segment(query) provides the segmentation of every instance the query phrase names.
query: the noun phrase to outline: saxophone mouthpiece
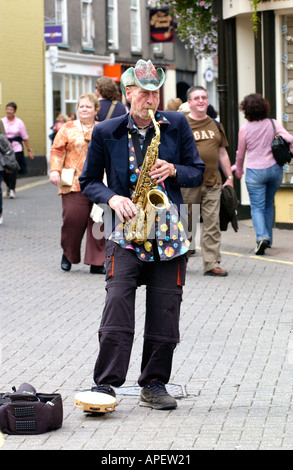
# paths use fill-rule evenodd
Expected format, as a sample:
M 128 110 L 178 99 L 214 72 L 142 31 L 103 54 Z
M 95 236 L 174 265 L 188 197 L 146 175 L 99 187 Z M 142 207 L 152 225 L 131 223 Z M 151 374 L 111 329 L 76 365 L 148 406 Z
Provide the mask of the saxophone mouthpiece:
M 152 109 L 148 109 L 148 114 L 151 119 L 154 118 L 154 114 Z

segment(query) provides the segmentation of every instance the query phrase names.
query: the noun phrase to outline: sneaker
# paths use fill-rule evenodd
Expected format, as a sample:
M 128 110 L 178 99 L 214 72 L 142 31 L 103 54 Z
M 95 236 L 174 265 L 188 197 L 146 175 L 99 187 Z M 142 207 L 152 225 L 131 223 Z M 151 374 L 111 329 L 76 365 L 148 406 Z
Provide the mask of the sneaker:
M 151 408 L 160 410 L 167 409 L 174 409 L 178 406 L 175 398 L 168 394 L 164 383 L 158 380 L 153 381 L 148 383 L 142 388 L 140 397 L 141 399 L 140 406 L 151 407 Z
M 11 199 L 15 199 L 16 198 L 15 191 L 11 189 L 9 192 L 9 196 Z
M 116 394 L 115 391 L 110 385 L 106 384 L 100 384 L 93 386 L 91 389 L 92 392 L 104 393 L 108 395 L 110 395 L 115 398 L 116 398 Z
M 265 253 L 266 247 L 267 249 L 269 245 L 269 241 L 266 239 L 259 241 L 258 243 L 257 241 L 257 245 L 255 249 L 255 254 L 258 255 L 263 255 Z
M 0 219 L 0 226 L 3 222 L 3 217 L 1 214 Z

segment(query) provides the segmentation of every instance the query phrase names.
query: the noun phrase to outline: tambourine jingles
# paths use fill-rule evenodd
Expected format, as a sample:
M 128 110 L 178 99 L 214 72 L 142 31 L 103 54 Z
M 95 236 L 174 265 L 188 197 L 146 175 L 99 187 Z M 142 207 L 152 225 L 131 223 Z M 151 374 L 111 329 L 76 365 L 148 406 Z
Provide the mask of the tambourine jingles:
M 75 406 L 85 412 L 96 413 L 105 413 L 114 411 L 115 407 L 117 404 L 116 398 L 110 395 L 104 393 L 88 391 L 80 392 L 75 395 Z

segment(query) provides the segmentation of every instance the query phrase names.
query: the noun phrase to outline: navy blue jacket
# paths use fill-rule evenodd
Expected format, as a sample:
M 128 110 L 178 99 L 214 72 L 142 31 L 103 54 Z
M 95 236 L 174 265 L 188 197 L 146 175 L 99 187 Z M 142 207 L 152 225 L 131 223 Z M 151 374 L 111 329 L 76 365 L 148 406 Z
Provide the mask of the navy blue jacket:
M 100 122 L 104 121 L 113 102 L 107 99 L 101 99 L 100 101 L 99 99 L 100 106 L 99 113 L 98 111 L 97 117 L 97 121 L 101 121 Z M 117 100 L 117 103 L 115 107 L 111 116 L 111 118 L 114 118 L 123 115 L 127 113 L 126 107 L 121 102 Z
M 127 129 L 129 114 L 98 123 L 94 128 L 85 163 L 79 180 L 82 192 L 94 203 L 107 204 L 108 200 L 115 194 L 130 197 L 129 188 L 129 163 L 128 134 Z M 164 181 L 168 195 L 179 210 L 183 200 L 181 194 L 180 187 L 196 187 L 202 185 L 205 166 L 199 156 L 190 126 L 184 114 L 177 112 L 164 112 L 158 111 L 155 118 L 160 121 L 160 116 L 165 116 L 169 123 L 160 125 L 161 139 L 159 147 L 159 158 L 174 164 L 177 171 L 177 178 L 168 178 Z M 107 186 L 103 184 L 104 170 L 106 168 Z

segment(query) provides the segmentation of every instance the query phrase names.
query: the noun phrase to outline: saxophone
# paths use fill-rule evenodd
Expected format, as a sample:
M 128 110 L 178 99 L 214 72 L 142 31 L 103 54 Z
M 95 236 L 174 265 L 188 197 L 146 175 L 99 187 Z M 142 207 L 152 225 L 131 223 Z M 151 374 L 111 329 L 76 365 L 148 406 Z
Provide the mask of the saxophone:
M 142 244 L 146 242 L 150 233 L 158 211 L 166 208 L 169 204 L 168 198 L 161 190 L 157 189 L 158 186 L 155 179 L 150 178 L 149 173 L 152 167 L 156 163 L 158 156 L 158 150 L 160 142 L 160 130 L 158 122 L 155 120 L 153 111 L 149 109 L 148 113 L 153 122 L 155 130 L 155 135 L 147 149 L 138 179 L 132 198 L 132 202 L 136 205 L 137 213 L 134 218 L 124 223 L 124 230 L 126 241 L 134 241 L 139 244 Z

